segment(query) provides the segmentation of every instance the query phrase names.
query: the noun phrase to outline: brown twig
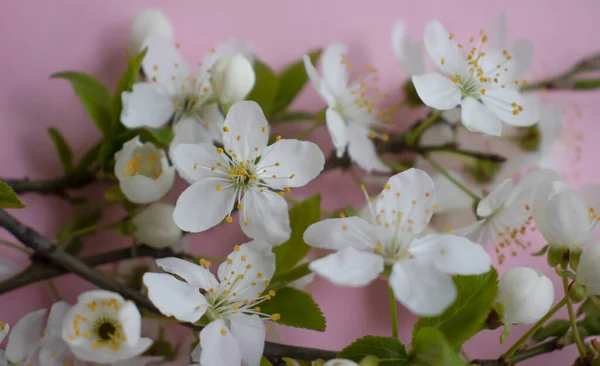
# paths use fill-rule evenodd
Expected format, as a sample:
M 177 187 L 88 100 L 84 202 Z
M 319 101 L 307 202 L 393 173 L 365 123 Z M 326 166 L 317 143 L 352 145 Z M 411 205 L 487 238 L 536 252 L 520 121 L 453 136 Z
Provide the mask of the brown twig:
M 0 178 L 0 180 L 8 184 L 18 194 L 31 193 L 35 192 L 36 193 L 48 195 L 57 195 L 62 197 L 66 196 L 66 192 L 69 190 L 82 188 L 96 180 L 96 175 L 90 171 L 84 171 L 82 172 L 75 172 L 58 178 L 43 180 L 30 180 L 29 178 L 21 179 L 8 179 Z

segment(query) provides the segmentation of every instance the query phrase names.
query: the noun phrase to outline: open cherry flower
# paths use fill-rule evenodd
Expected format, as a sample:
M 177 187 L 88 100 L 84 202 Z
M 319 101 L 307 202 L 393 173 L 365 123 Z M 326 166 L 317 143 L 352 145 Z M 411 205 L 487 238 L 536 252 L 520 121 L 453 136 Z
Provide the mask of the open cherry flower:
M 325 159 L 319 147 L 311 142 L 277 138 L 273 144 L 268 146 L 269 126 L 261 109 L 255 102 L 245 101 L 233 104 L 223 125 L 224 143 L 223 148 L 218 148 L 210 144 L 181 144 L 174 151 L 175 163 L 179 171 L 192 185 L 185 190 L 178 199 L 174 213 L 174 221 L 183 231 L 200 232 L 215 226 L 224 219 L 232 223 L 231 212 L 236 208 L 240 210 L 240 224 L 245 234 L 252 238 L 265 240 L 273 245 L 278 245 L 289 239 L 291 233 L 287 203 L 283 197 L 291 188 L 303 186 L 319 175 L 324 166 Z
M 471 275 L 485 273 L 490 269 L 491 258 L 481 247 L 464 237 L 448 234 L 421 235 L 437 207 L 433 183 L 430 177 L 423 170 L 409 169 L 390 178 L 374 205 L 369 204 L 372 219 L 370 223 L 359 217 L 328 219 L 311 225 L 304 234 L 304 240 L 313 247 L 338 250 L 337 252 L 312 262 L 309 269 L 338 285 L 353 286 L 365 286 L 381 275 L 386 266 L 391 268 L 389 283 L 397 299 L 411 311 L 418 315 L 427 316 L 439 315 L 455 301 L 457 290 L 450 276 L 454 274 Z

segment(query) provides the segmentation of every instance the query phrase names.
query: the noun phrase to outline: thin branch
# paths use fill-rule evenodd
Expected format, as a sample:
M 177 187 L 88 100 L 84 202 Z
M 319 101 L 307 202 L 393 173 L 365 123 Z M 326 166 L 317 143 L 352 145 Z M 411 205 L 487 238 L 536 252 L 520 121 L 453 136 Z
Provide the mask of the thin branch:
M 138 306 L 160 315 L 159 310 L 153 305 L 151 301 L 138 291 L 120 283 L 116 280 L 93 269 L 90 265 L 108 263 L 109 259 L 116 261 L 121 259 L 130 258 L 131 253 L 129 249 L 115 251 L 88 258 L 86 263 L 77 259 L 56 246 L 47 239 L 3 210 L 0 210 L 0 227 L 3 227 L 26 246 L 34 250 L 42 256 L 62 268 L 51 268 L 53 276 L 71 272 L 85 279 L 98 287 L 119 293 L 126 298 L 133 300 Z M 330 359 L 335 357 L 338 352 L 332 351 L 308 348 L 281 344 L 269 342 L 265 342 L 264 355 L 276 364 L 284 364 L 281 358 L 286 357 L 303 360 Z M 41 280 L 40 274 L 36 274 L 34 267 L 30 268 L 21 274 L 25 276 L 20 281 L 21 285 Z M 181 324 L 198 332 L 202 327 L 193 324 L 183 323 Z M 140 246 L 138 254 L 151 252 L 144 246 Z M 160 254 L 175 254 L 166 250 Z
M 66 196 L 66 192 L 69 190 L 82 188 L 96 180 L 96 175 L 90 171 L 85 171 L 81 172 L 77 172 L 58 178 L 43 180 L 30 180 L 29 178 L 19 179 L 8 179 L 0 178 L 3 181 L 13 188 L 14 191 L 18 194 L 33 192 L 49 195 L 57 195 L 62 197 Z

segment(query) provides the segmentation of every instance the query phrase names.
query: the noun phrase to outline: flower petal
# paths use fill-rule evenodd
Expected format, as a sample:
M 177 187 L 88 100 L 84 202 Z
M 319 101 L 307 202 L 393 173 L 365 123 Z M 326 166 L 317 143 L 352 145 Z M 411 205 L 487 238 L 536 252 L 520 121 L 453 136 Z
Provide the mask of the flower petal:
M 172 150 L 171 157 L 176 168 L 180 175 L 187 181 L 191 183 L 204 179 L 216 178 L 221 176 L 211 168 L 218 166 L 219 163 L 226 165 L 228 162 L 224 155 L 217 152 L 217 148 L 213 145 L 209 143 L 202 143 L 194 144 L 182 143 Z
M 218 282 L 212 273 L 207 269 L 203 267 L 182 259 L 174 257 L 167 258 L 161 258 L 156 260 L 156 264 L 165 271 L 178 276 L 191 285 L 208 291 L 209 289 L 218 287 Z
M 123 303 L 118 312 L 118 317 L 121 324 L 123 333 L 126 339 L 125 342 L 128 347 L 134 347 L 139 343 L 142 329 L 142 320 L 141 315 L 137 307 L 133 302 L 128 301 Z
M 364 126 L 357 123 L 351 123 L 348 127 L 348 136 L 349 140 L 348 149 L 348 153 L 352 161 L 355 161 L 360 167 L 368 172 L 374 171 L 383 172 L 388 172 L 392 170 L 387 165 L 383 163 L 376 150 L 374 142 L 369 136 L 369 130 Z
M 392 48 L 397 59 L 404 70 L 406 75 L 410 76 L 423 74 L 425 71 L 425 64 L 423 56 L 423 48 L 421 42 L 413 40 L 413 39 L 405 34 L 405 25 L 403 21 L 397 21 L 392 28 Z
M 0 281 L 2 281 L 12 277 L 18 273 L 22 271 L 21 270 L 20 266 L 11 260 L 7 258 L 0 258 Z
M 434 184 L 436 195 L 438 199 L 439 210 L 435 211 L 438 214 L 466 208 L 471 208 L 473 204 L 473 198 L 468 195 L 455 184 L 450 181 L 444 174 L 438 174 L 432 177 Z M 462 184 L 468 185 L 462 175 L 455 171 L 448 171 L 448 174 Z
M 202 122 L 197 119 L 188 116 L 183 118 L 173 126 L 173 131 L 174 137 L 169 146 L 169 156 L 174 160 L 174 151 L 177 146 L 181 144 L 200 144 L 204 143 L 211 144 L 213 141 L 213 137 L 209 129 L 202 124 Z
M 453 234 L 466 237 L 473 242 L 482 245 L 484 248 L 494 238 L 494 234 L 493 230 L 490 226 L 489 222 L 485 220 L 480 220 L 468 226 L 458 229 L 452 231 Z
M 200 365 L 205 366 L 240 366 L 242 363 L 242 354 L 238 342 L 222 320 L 218 319 L 208 324 L 200 333 L 200 344 L 201 349 L 200 360 Z
M 284 198 L 273 192 L 267 190 L 260 192 L 258 188 L 252 188 L 245 193 L 243 199 L 243 208 L 240 217 L 240 224 L 244 233 L 251 238 L 264 240 L 273 245 L 278 245 L 288 240 L 291 234 L 291 230 L 289 220 L 288 206 Z
M 247 58 L 240 54 L 230 56 L 219 59 L 212 68 L 210 72 L 214 90 L 219 100 L 223 104 L 231 104 L 243 100 L 252 90 L 256 81 L 256 77 L 252 63 Z
M 323 72 L 323 79 L 331 90 L 335 96 L 344 93 L 348 87 L 348 69 L 346 60 L 347 48 L 344 44 L 333 44 L 328 46 L 321 57 Z
M 408 251 L 416 257 L 423 257 L 432 261 L 438 270 L 447 274 L 472 275 L 485 273 L 490 270 L 491 263 L 491 259 L 482 246 L 474 243 L 465 237 L 447 234 L 431 234 L 416 240 Z
M 239 53 L 252 63 L 254 59 L 254 47 L 250 41 L 243 39 L 233 38 L 235 39 L 230 39 L 220 44 L 204 56 L 199 69 L 199 74 L 206 74 L 214 66 L 216 62 L 222 58 L 233 56 Z
M 47 309 L 42 309 L 30 313 L 21 318 L 15 325 L 10 333 L 6 349 L 6 357 L 8 361 L 18 364 L 25 361 L 30 354 L 36 350 L 40 340 Z
M 532 63 L 534 50 L 534 46 L 532 42 L 528 40 L 522 39 L 518 40 L 511 45 L 509 51 L 515 60 L 514 70 L 512 72 L 513 76 L 517 79 L 521 79 L 525 77 L 529 71 L 531 67 Z
M 299 187 L 303 186 L 318 176 L 323 169 L 325 161 L 324 155 L 317 145 L 308 141 L 301 141 L 290 139 L 282 139 L 265 148 L 260 161 L 257 167 L 259 177 L 270 187 L 277 189 L 282 189 L 286 187 Z M 302 160 L 297 158 L 302 156 Z
M 266 333 L 266 329 L 263 320 L 257 315 L 248 315 L 237 313 L 230 316 L 230 328 L 231 332 L 237 341 L 244 363 L 249 366 L 260 366 Z
M 590 231 L 589 212 L 585 203 L 571 190 L 567 190 L 557 194 L 546 204 L 538 207 L 534 207 L 534 219 L 539 230 L 549 244 L 562 247 L 569 247 L 573 245 L 581 245 L 587 240 Z
M 500 120 L 483 104 L 471 97 L 467 97 L 461 102 L 462 114 L 461 120 L 463 124 L 469 131 L 480 132 L 493 136 L 500 136 L 502 133 L 502 125 Z
M 208 229 L 220 223 L 232 210 L 235 197 L 235 190 L 231 187 L 225 186 L 219 189 L 218 181 L 210 179 L 203 179 L 193 184 L 184 191 L 179 197 L 177 201 L 173 217 L 174 221 L 181 230 L 192 232 L 200 232 Z
M 152 273 L 149 272 L 144 274 L 143 279 L 144 284 L 148 289 L 148 297 L 157 308 L 165 315 L 174 317 L 181 321 L 190 322 L 195 322 L 201 318 L 207 310 L 208 304 L 204 296 L 200 293 L 199 288 L 178 280 L 170 274 Z
M 143 60 L 142 65 L 145 75 L 148 80 L 155 80 L 159 83 L 166 86 L 170 86 L 174 89 L 176 85 L 180 85 L 184 80 L 190 76 L 189 67 L 181 55 L 176 45 L 171 39 L 155 34 L 146 39 L 142 48 L 148 47 L 148 51 Z
M 467 71 L 467 63 L 458 46 L 451 38 L 451 36 L 439 21 L 434 19 L 426 23 L 424 37 L 424 41 L 425 47 L 429 55 L 433 62 L 439 69 L 448 74 L 456 76 L 461 75 Z M 433 108 L 442 109 L 435 107 Z
M 348 145 L 349 139 L 348 134 L 349 134 L 347 125 L 339 113 L 332 108 L 328 108 L 326 111 L 326 122 L 328 130 L 334 146 L 336 149 L 336 155 L 339 159 L 343 156 L 347 145 Z
M 461 100 L 461 91 L 457 84 L 448 78 L 436 72 L 426 73 L 427 74 L 413 76 L 412 80 L 416 90 L 423 103 L 430 107 L 441 110 L 448 110 L 457 106 Z
M 353 361 L 345 359 L 336 359 L 338 358 L 327 361 L 323 366 L 359 366 L 358 364 Z
M 515 88 L 496 88 L 488 90 L 481 98 L 484 105 L 499 119 L 508 124 L 516 126 L 531 126 L 539 121 L 540 113 L 538 105 L 523 97 Z
M 513 184 L 512 179 L 507 179 L 502 182 L 493 188 L 493 190 L 485 197 L 480 201 L 477 207 L 477 215 L 481 217 L 486 217 L 491 215 L 503 205 L 507 202 L 510 196 L 513 189 Z
M 335 253 L 330 254 L 322 258 L 312 261 L 309 265 L 310 270 L 324 277 L 334 284 L 343 286 L 360 287 L 365 286 L 375 280 L 384 269 L 384 261 L 382 257 L 369 252 L 357 250 L 351 247 L 347 247 Z
M 304 241 L 308 244 L 313 247 L 325 249 L 339 250 L 350 247 L 360 250 L 366 250 L 373 249 L 379 241 L 375 227 L 360 217 L 354 216 L 353 217 L 328 219 L 315 223 L 308 227 L 303 236 Z
M 598 287 L 598 283 L 600 278 L 600 266 L 598 266 L 598 262 L 600 259 L 600 244 L 595 244 L 586 249 L 581 256 L 579 264 L 577 268 L 576 278 L 576 282 L 580 284 L 585 286 L 589 286 L 593 288 Z
M 144 126 L 154 128 L 159 128 L 166 124 L 173 115 L 176 109 L 172 96 L 161 84 L 155 83 L 135 83 L 131 92 L 123 92 L 121 96 L 123 108 L 121 114 L 121 120 L 124 125 L 129 128 L 136 128 Z
M 254 160 L 258 156 L 260 156 L 262 151 L 266 146 L 269 138 L 269 125 L 260 106 L 255 101 L 241 101 L 236 103 L 232 106 L 227 114 L 224 124 L 223 131 L 223 138 L 224 146 L 226 151 L 232 150 L 237 156 L 238 161 Z
M 506 14 L 504 11 L 500 11 L 493 19 L 490 29 L 489 40 L 490 44 L 490 48 L 494 50 L 502 50 L 507 48 L 507 35 Z
M 389 282 L 393 290 L 397 300 L 412 312 L 420 316 L 435 316 L 441 314 L 449 306 L 453 303 L 457 295 L 457 291 L 451 277 L 431 266 L 432 262 L 407 259 L 397 262 L 393 267 Z

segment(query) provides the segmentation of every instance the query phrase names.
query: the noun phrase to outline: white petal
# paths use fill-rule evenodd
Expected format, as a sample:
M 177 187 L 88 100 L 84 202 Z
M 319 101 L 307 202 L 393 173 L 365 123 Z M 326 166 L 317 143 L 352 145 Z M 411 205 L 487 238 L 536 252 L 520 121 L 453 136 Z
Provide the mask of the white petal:
M 593 208 L 596 212 L 600 212 L 600 185 L 586 184 L 577 190 L 577 195 L 588 207 Z
M 316 69 L 312 63 L 309 56 L 304 54 L 303 59 L 303 63 L 308 77 L 312 84 L 314 89 L 315 89 L 318 93 L 321 88 L 321 79 Z
M 242 356 L 240 348 L 237 341 L 221 319 L 212 322 L 200 332 L 200 345 L 202 350 L 199 363 L 203 366 L 240 366 L 242 362 Z
M 333 44 L 328 46 L 321 57 L 323 72 L 323 78 L 333 93 L 339 95 L 348 89 L 348 72 L 347 63 L 344 62 L 347 52 L 347 47 L 342 44 Z
M 6 357 L 10 362 L 19 363 L 21 361 L 25 361 L 29 354 L 35 351 L 40 341 L 41 335 L 46 314 L 46 309 L 42 309 L 30 313 L 21 318 L 15 325 L 10 333 L 8 342 L 6 348 Z
M 554 148 L 555 144 L 559 139 L 564 127 L 564 122 L 560 111 L 557 106 L 543 103 L 539 103 L 540 113 L 540 121 L 538 125 L 541 137 L 540 144 L 540 152 L 544 154 L 551 154 Z
M 148 338 L 140 338 L 140 340 L 134 345 L 130 347 L 121 347 L 118 351 L 104 352 L 86 347 L 76 346 L 71 346 L 71 349 L 76 357 L 83 361 L 95 362 L 103 364 L 114 364 L 118 362 L 131 359 L 138 356 L 147 350 L 152 344 L 152 340 Z
M 144 9 L 136 14 L 129 26 L 129 44 L 130 50 L 137 54 L 142 48 L 142 44 L 147 38 L 153 34 L 158 34 L 164 38 L 172 40 L 173 38 L 173 26 L 169 18 L 161 11 L 153 9 Z
M 359 287 L 365 286 L 375 280 L 384 269 L 384 263 L 383 258 L 378 255 L 369 252 L 357 250 L 351 247 L 349 247 L 311 262 L 309 265 L 310 270 L 324 277 L 336 285 Z
M 169 146 L 169 155 L 174 161 L 174 149 L 181 144 L 200 144 L 204 143 L 211 144 L 213 141 L 213 136 L 207 127 L 204 126 L 197 118 L 189 117 L 184 117 L 174 124 L 173 129 L 174 137 Z M 178 168 L 178 172 L 181 174 Z
M 203 267 L 182 259 L 174 257 L 167 258 L 156 259 L 156 264 L 165 271 L 180 277 L 191 285 L 208 291 L 209 289 L 218 287 L 218 282 L 212 273 L 207 269 Z
M 474 202 L 472 198 L 459 188 L 446 177 L 442 174 L 437 174 L 431 178 L 433 180 L 438 201 L 439 210 L 436 211 L 436 214 L 467 208 L 471 208 Z M 462 184 L 468 185 L 467 184 L 462 175 L 454 171 L 447 172 L 455 179 Z
M 491 262 L 491 258 L 485 251 L 482 246 L 474 243 L 465 237 L 446 234 L 431 234 L 416 240 L 409 250 L 415 257 L 423 257 L 434 262 L 433 263 L 439 271 L 449 274 L 470 275 L 481 274 L 490 270 Z
M 52 305 L 46 324 L 46 328 L 44 334 L 44 339 L 59 338 L 62 343 L 62 338 L 61 340 L 63 322 L 68 312 L 71 308 L 69 304 L 63 301 L 59 301 Z
M 172 95 L 160 84 L 156 83 L 135 83 L 131 92 L 123 92 L 121 96 L 123 108 L 121 114 L 121 120 L 124 125 L 129 128 L 148 127 L 159 128 L 166 124 L 173 115 L 176 108 L 174 104 Z
M 538 122 L 540 114 L 538 105 L 531 102 L 525 98 L 515 89 L 506 87 L 508 88 L 496 88 L 488 90 L 481 98 L 484 105 L 497 117 L 504 122 L 516 126 L 530 126 Z M 518 107 L 518 113 L 514 115 L 515 107 L 515 103 Z
M 123 333 L 126 338 L 125 344 L 129 347 L 135 347 L 140 340 L 141 331 L 142 327 L 142 320 L 141 315 L 138 309 L 134 303 L 130 301 L 127 301 L 122 304 L 118 313 L 119 320 L 122 326 Z
M 267 191 L 260 192 L 258 188 L 252 188 L 245 193 L 243 199 L 243 209 L 240 215 L 240 224 L 245 234 L 251 238 L 264 240 L 274 245 L 278 245 L 288 240 L 291 234 L 291 230 L 289 220 L 288 206 L 284 198 L 275 193 Z
M 216 167 L 219 162 L 227 166 L 228 162 L 226 158 L 223 154 L 219 154 L 216 147 L 209 143 L 190 144 L 186 143 L 182 143 L 173 149 L 171 156 L 179 174 L 186 180 L 191 183 L 207 178 L 213 178 L 222 176 L 212 170 L 212 167 Z
M 477 215 L 481 217 L 486 217 L 491 215 L 503 205 L 507 202 L 513 189 L 512 179 L 507 179 L 496 186 L 495 186 L 491 192 L 485 197 L 480 201 L 477 207 Z
M 408 259 L 397 262 L 393 267 L 389 282 L 397 299 L 408 309 L 412 312 L 420 316 L 435 316 L 441 314 L 449 306 L 454 302 L 457 294 L 456 288 L 450 276 L 447 275 L 431 266 L 432 262 L 420 262 Z
M 235 197 L 235 190 L 231 187 L 224 187 L 217 191 L 219 181 L 208 179 L 203 179 L 193 184 L 189 187 L 179 196 L 174 213 L 173 218 L 180 229 L 190 232 L 200 232 L 208 229 L 220 223 L 232 210 Z
M 339 113 L 332 108 L 328 108 L 326 111 L 326 122 L 328 130 L 334 146 L 336 149 L 336 154 L 338 158 L 342 157 L 348 144 L 349 140 L 348 134 L 349 134 L 347 125 Z
M 392 47 L 395 55 L 407 75 L 410 76 L 422 74 L 425 72 L 425 64 L 423 56 L 423 48 L 421 42 L 414 40 L 405 34 L 405 25 L 403 21 L 397 21 L 392 28 Z
M 441 110 L 448 110 L 454 108 L 460 103 L 461 97 L 461 91 L 457 84 L 448 78 L 436 72 L 422 74 L 411 77 L 416 90 L 423 103 L 430 107 Z
M 558 194 L 551 199 L 541 212 L 536 209 L 534 211 L 534 217 L 537 226 L 541 233 L 550 245 L 565 247 L 573 245 L 580 245 L 584 243 L 588 237 L 590 229 L 588 208 L 582 200 L 573 192 L 569 190 Z
M 199 288 L 178 280 L 170 274 L 150 273 L 145 273 L 143 277 L 144 284 L 148 289 L 148 297 L 157 308 L 165 315 L 174 317 L 182 321 L 189 322 L 196 322 L 203 316 L 206 311 L 208 304 L 204 296 L 200 293 Z
M 211 75 L 213 86 L 219 100 L 223 104 L 231 104 L 243 100 L 252 90 L 254 86 L 256 78 L 252 63 L 247 58 L 240 54 L 236 54 L 231 56 L 220 58 L 211 69 Z
M 133 218 L 132 222 L 135 226 L 136 230 L 134 236 L 140 242 L 155 248 L 165 248 L 172 247 L 181 240 L 182 232 L 173 220 L 174 205 L 163 203 L 153 203 Z
M 230 39 L 220 44 L 208 53 L 207 53 L 203 59 L 199 69 L 199 74 L 206 74 L 220 59 L 232 56 L 238 54 L 242 55 L 252 63 L 254 59 L 254 47 L 249 40 L 233 38 L 235 39 Z
M 354 217 L 328 219 L 312 224 L 304 233 L 303 237 L 305 242 L 313 247 L 325 249 L 339 250 L 350 247 L 360 250 L 366 250 L 373 249 L 380 240 L 377 234 L 376 228 L 371 224 L 359 217 L 353 216 Z
M 348 127 L 348 136 L 349 140 L 348 149 L 348 153 L 352 161 L 355 161 L 360 167 L 368 172 L 374 171 L 383 172 L 388 172 L 392 170 L 387 165 L 383 163 L 376 150 L 374 142 L 369 136 L 369 130 L 364 126 L 357 123 L 351 123 Z
M 540 274 L 537 270 L 525 267 L 514 267 L 505 272 L 500 278 L 498 286 L 498 293 L 496 301 L 504 304 L 504 321 L 508 323 L 532 324 L 538 321 L 549 310 L 552 305 L 554 297 L 554 289 L 551 281 L 546 277 Z
M 161 175 L 157 180 L 141 175 L 133 176 L 120 181 L 120 188 L 124 195 L 132 202 L 140 204 L 147 204 L 159 200 L 167 194 L 174 184 L 175 176 L 175 167 L 170 167 L 164 170 Z
M 260 366 L 266 333 L 266 329 L 263 320 L 258 317 L 258 315 L 248 315 L 237 313 L 230 316 L 230 329 L 237 342 L 242 355 L 242 359 L 247 366 Z
M 142 47 L 148 47 L 148 51 L 143 60 L 142 65 L 145 75 L 148 80 L 155 80 L 159 83 L 166 86 L 171 86 L 173 90 L 185 80 L 190 74 L 188 66 L 182 57 L 176 45 L 172 40 L 156 34 L 155 34 L 146 39 Z
M 242 101 L 234 104 L 230 109 L 226 117 L 224 124 L 223 142 L 226 151 L 233 150 L 238 156 L 238 161 L 254 160 L 261 152 L 267 144 L 269 135 L 269 125 L 260 106 L 255 101 Z
M 507 36 L 506 13 L 502 11 L 496 15 L 492 21 L 490 29 L 489 40 L 491 49 L 496 50 L 502 50 L 507 48 Z
M 212 139 L 212 140 L 217 142 L 222 143 L 223 137 L 223 128 L 225 116 L 223 114 L 218 103 L 212 103 L 205 106 L 202 110 L 200 115 L 201 121 L 204 126 L 208 125 L 208 132 Z
M 344 359 L 333 359 L 328 361 L 322 366 L 359 366 L 358 364 L 350 360 Z
M 451 75 L 460 75 L 467 71 L 467 63 L 456 43 L 451 39 L 450 35 L 438 20 L 431 20 L 425 25 L 424 41 L 425 47 L 434 64 L 444 72 Z M 433 108 L 442 109 L 435 107 Z
M 436 201 L 436 195 L 431 177 L 424 171 L 412 168 L 401 173 L 396 174 L 389 179 L 387 184 L 376 203 L 376 213 L 381 214 L 382 218 L 380 219 L 382 223 L 388 223 L 391 231 L 399 230 L 403 232 L 419 233 L 423 231 L 431 219 Z M 396 223 L 400 220 L 399 224 Z
M 20 266 L 11 260 L 7 258 L 0 258 L 0 281 L 2 281 L 12 277 L 21 271 L 21 270 Z
M 288 139 L 282 139 L 265 148 L 257 168 L 260 178 L 270 187 L 277 189 L 282 189 L 285 187 L 299 187 L 303 186 L 318 176 L 324 167 L 325 159 L 323 153 L 317 145 L 311 142 Z M 302 156 L 302 160 L 297 158 Z
M 1 343 L 9 332 L 10 330 L 10 325 L 6 323 L 2 322 L 2 323 L 0 326 L 0 343 Z M 0 359 L 1 361 L 1 356 Z
M 502 132 L 502 125 L 499 119 L 484 105 L 472 97 L 467 97 L 461 102 L 462 114 L 461 120 L 463 124 L 469 131 L 480 132 L 493 136 L 500 136 Z
M 577 266 L 576 282 L 584 286 L 597 287 L 600 282 L 600 266 L 598 266 L 600 259 L 600 244 L 594 244 L 582 253 L 578 268 Z
M 521 79 L 525 77 L 529 71 L 531 67 L 532 63 L 534 50 L 534 46 L 532 42 L 528 40 L 522 39 L 515 42 L 510 46 L 509 52 L 513 57 L 515 61 L 514 69 L 512 73 L 516 79 Z
M 466 237 L 473 242 L 481 245 L 484 247 L 494 238 L 494 234 L 489 222 L 485 220 L 480 220 L 466 227 L 460 228 L 461 229 L 452 230 L 453 234 Z

